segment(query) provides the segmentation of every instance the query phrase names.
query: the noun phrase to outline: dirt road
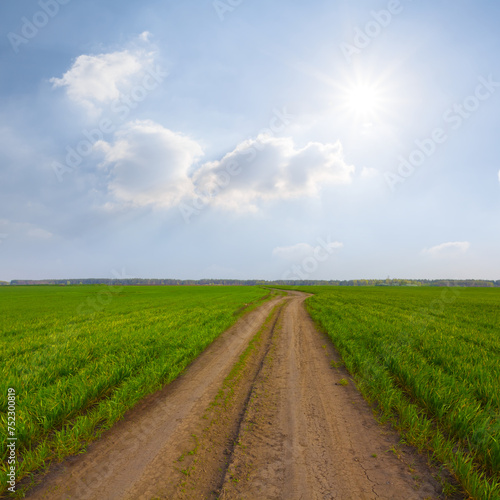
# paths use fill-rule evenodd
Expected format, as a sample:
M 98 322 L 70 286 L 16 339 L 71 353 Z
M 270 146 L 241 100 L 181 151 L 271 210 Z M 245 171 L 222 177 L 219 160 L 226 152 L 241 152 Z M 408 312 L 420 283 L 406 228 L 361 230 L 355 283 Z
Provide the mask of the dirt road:
M 376 422 L 370 409 L 343 368 L 332 368 L 331 360 L 339 360 L 335 350 L 325 336 L 316 330 L 304 307 L 305 294 L 294 292 L 287 297 L 277 298 L 242 318 L 203 353 L 181 377 L 161 391 L 147 398 L 84 454 L 67 460 L 52 470 L 27 497 L 34 499 L 155 499 L 159 498 L 290 499 L 421 499 L 438 498 L 441 488 L 423 457 L 398 444 L 399 438 L 395 432 Z

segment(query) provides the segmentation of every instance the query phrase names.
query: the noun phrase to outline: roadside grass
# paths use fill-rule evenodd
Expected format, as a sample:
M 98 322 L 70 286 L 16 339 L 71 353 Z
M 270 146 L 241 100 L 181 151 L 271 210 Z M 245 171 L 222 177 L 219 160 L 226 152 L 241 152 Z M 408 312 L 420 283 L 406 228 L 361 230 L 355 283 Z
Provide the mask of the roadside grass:
M 269 291 L 255 287 L 134 287 L 73 286 L 69 287 L 3 287 L 0 291 L 0 375 L 0 427 L 7 430 L 7 390 L 14 387 L 16 394 L 16 477 L 17 483 L 31 474 L 70 455 L 84 451 L 86 445 L 108 429 L 142 398 L 175 379 L 200 353 L 243 314 L 271 297 Z M 0 454 L 2 458 L 0 494 L 6 491 L 6 442 L 2 440 Z M 17 495 L 24 495 L 22 487 Z
M 306 304 L 313 319 L 330 337 L 365 398 L 376 405 L 377 409 L 399 429 L 407 442 L 428 453 L 452 471 L 471 498 L 491 500 L 500 499 L 500 289 L 371 287 L 325 287 L 292 287 L 315 295 L 307 299 Z

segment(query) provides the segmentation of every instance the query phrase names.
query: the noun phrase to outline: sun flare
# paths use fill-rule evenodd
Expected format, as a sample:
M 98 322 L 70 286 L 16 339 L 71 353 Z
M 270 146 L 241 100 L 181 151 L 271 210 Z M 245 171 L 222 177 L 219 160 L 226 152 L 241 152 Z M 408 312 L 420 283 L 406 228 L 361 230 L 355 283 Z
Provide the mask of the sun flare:
M 346 91 L 345 101 L 346 109 L 356 116 L 365 118 L 372 117 L 377 114 L 381 104 L 380 96 L 377 90 L 374 86 L 363 84 L 359 84 Z

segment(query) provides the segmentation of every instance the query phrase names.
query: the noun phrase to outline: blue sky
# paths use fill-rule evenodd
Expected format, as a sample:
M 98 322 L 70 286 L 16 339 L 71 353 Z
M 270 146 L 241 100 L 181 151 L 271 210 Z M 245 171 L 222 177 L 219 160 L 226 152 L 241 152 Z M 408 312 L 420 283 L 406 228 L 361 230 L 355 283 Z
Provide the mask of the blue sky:
M 274 1 L 253 0 L 183 1 L 3 0 L 0 9 L 0 280 L 123 276 L 150 278 L 346 279 L 367 278 L 473 278 L 500 279 L 500 31 L 500 3 L 492 1 Z

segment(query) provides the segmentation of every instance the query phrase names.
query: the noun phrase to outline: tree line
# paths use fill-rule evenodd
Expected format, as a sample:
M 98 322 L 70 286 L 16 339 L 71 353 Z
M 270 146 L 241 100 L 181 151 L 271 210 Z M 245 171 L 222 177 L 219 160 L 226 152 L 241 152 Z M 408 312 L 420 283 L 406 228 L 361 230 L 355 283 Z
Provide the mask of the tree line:
M 127 279 L 93 279 L 40 280 L 24 280 L 0 281 L 0 285 L 22 286 L 29 285 L 48 285 L 71 286 L 78 285 L 139 286 L 213 286 L 217 285 L 222 286 L 307 286 L 320 286 L 324 285 L 331 286 L 436 286 L 440 287 L 447 286 L 474 287 L 500 287 L 500 280 L 495 281 L 470 279 L 464 280 L 445 279 L 435 280 L 392 279 L 388 278 L 383 280 L 373 279 L 339 280 L 255 280 L 220 279 L 185 280 L 173 279 L 143 279 L 139 278 Z

